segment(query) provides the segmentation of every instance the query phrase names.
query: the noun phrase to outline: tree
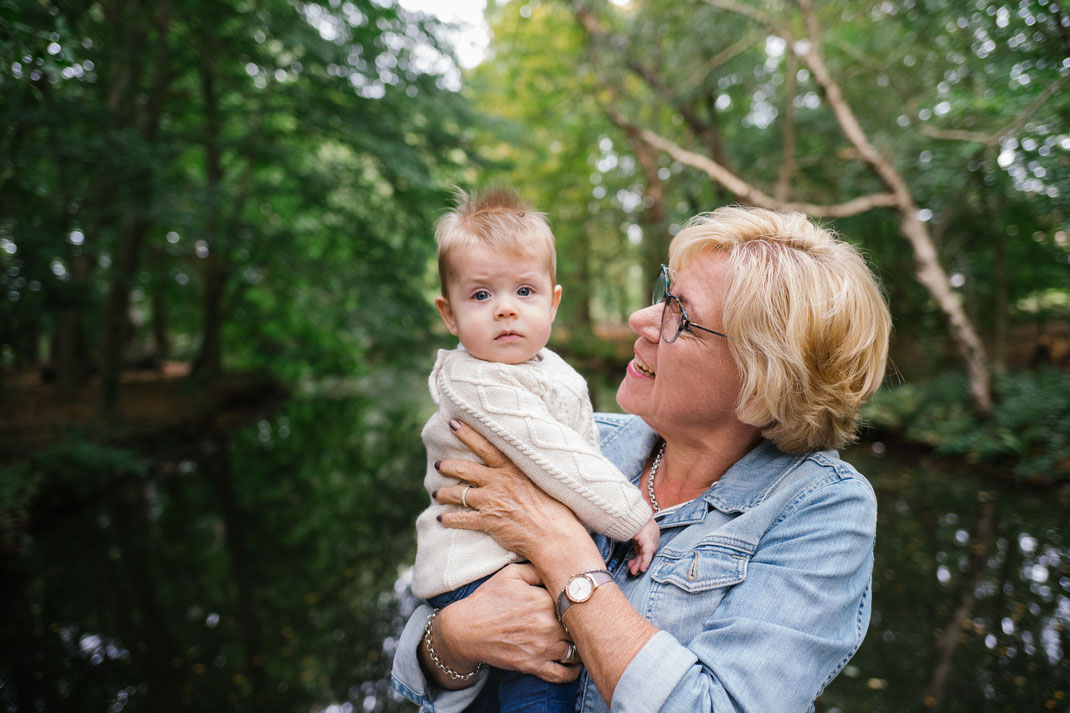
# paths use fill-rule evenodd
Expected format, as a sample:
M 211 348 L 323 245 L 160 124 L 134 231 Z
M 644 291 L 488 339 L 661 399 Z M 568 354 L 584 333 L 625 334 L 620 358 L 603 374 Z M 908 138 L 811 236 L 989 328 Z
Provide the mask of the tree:
M 53 326 L 54 364 L 62 393 L 71 396 L 97 354 L 101 372 L 101 411 L 117 414 L 119 374 L 140 347 L 151 321 L 157 353 L 175 346 L 181 356 L 194 357 L 200 376 L 218 376 L 226 364 L 269 367 L 286 377 L 311 369 L 352 370 L 389 347 L 419 339 L 428 323 L 421 279 L 432 251 L 431 220 L 465 156 L 465 104 L 445 76 L 453 65 L 434 20 L 368 0 L 327 6 L 274 0 L 259 2 L 117 3 L 102 1 L 32 4 L 7 9 L 9 48 L 18 59 L 0 81 L 7 121 L 0 142 L 9 158 L 0 175 L 7 196 L 0 219 L 9 276 L 11 302 L 38 284 L 43 297 L 39 314 Z M 29 330 L 22 309 L 5 304 L 21 333 Z M 21 354 L 28 337 L 3 339 Z
M 1057 6 L 1025 3 L 1013 17 L 996 6 L 964 9 L 953 3 L 885 3 L 876 9 L 850 2 L 810 3 L 709 1 L 705 2 L 633 3 L 622 6 L 573 2 L 568 6 L 587 35 L 586 52 L 558 60 L 574 68 L 573 88 L 587 81 L 597 89 L 569 95 L 576 107 L 596 99 L 625 137 L 637 138 L 678 165 L 694 167 L 737 200 L 767 207 L 795 209 L 855 226 L 870 211 L 868 243 L 887 231 L 872 228 L 890 220 L 913 248 L 916 277 L 941 314 L 969 374 L 975 405 L 984 414 L 992 408 L 987 365 L 970 293 L 991 292 L 991 286 L 961 287 L 963 261 L 976 276 L 998 261 L 998 241 L 969 240 L 959 224 L 979 203 L 978 172 L 1005 173 L 978 159 L 978 147 L 1025 139 L 1050 153 L 1058 143 L 1059 87 L 1064 83 L 1062 16 Z M 1022 199 L 1043 204 L 1059 194 L 1061 180 L 1041 181 L 1039 187 L 1022 178 L 1001 195 L 989 195 L 990 211 Z M 670 226 L 682 219 L 672 198 L 656 197 L 665 191 L 645 170 L 644 192 L 652 205 L 668 205 Z M 1049 207 L 1028 229 L 1052 240 L 1062 221 Z M 674 179 L 669 195 L 696 195 L 694 184 Z M 722 202 L 724 196 L 699 190 L 699 205 Z M 553 11 L 534 3 L 520 8 L 542 19 Z M 1051 180 L 1059 174 L 1057 155 L 1046 160 Z M 642 152 L 632 148 L 631 155 L 642 165 Z M 1030 289 L 1025 281 L 1013 290 Z
M 915 253 L 917 279 L 928 291 L 947 318 L 951 333 L 966 366 L 976 407 L 983 415 L 992 412 L 991 391 L 986 357 L 977 331 L 952 290 L 927 226 L 919 217 L 919 207 L 905 178 L 892 161 L 879 151 L 859 121 L 856 111 L 826 63 L 821 24 L 811 0 L 798 0 L 804 35 L 797 38 L 781 12 L 776 14 L 731 0 L 708 0 L 708 4 L 727 13 L 742 16 L 761 24 L 769 37 L 780 38 L 789 49 L 789 58 L 797 57 L 809 71 L 844 137 L 859 159 L 869 167 L 884 187 L 885 192 L 850 198 L 835 204 L 789 201 L 785 187 L 794 171 L 795 101 L 797 96 L 794 80 L 786 82 L 788 93 L 783 121 L 783 153 L 777 179 L 777 195 L 770 195 L 712 158 L 689 150 L 649 129 L 637 130 L 641 138 L 651 146 L 686 164 L 704 171 L 712 180 L 725 187 L 742 201 L 767 208 L 800 210 L 816 217 L 846 217 L 877 208 L 895 208 L 901 231 Z M 1051 94 L 1050 88 L 1013 123 L 1019 127 Z M 599 32 L 588 11 L 581 6 L 576 12 L 586 28 L 597 36 Z M 985 141 L 993 141 L 1009 132 L 1009 128 L 985 137 Z

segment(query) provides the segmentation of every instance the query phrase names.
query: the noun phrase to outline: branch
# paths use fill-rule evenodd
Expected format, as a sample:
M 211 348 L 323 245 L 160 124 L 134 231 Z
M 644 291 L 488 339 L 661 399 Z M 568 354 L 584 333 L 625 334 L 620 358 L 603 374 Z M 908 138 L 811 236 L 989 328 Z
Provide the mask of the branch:
M 635 126 L 625 122 L 621 116 L 607 111 L 606 115 L 612 123 L 626 133 L 630 145 L 642 169 L 647 182 L 647 192 L 654 202 L 648 212 L 650 219 L 650 224 L 655 224 L 664 218 L 664 185 L 658 174 L 659 168 L 655 154 L 650 150 L 654 147 L 641 139 L 640 132 Z
M 660 78 L 637 60 L 627 60 L 627 66 L 645 82 L 660 98 L 674 107 L 684 119 L 692 133 L 705 144 L 707 150 L 714 159 L 723 163 L 725 162 L 725 155 L 715 112 L 711 109 L 709 122 L 703 120 L 698 114 L 694 105 L 680 101 L 680 95 L 671 98 L 668 87 L 664 85 Z
M 774 191 L 775 198 L 779 200 L 785 200 L 789 194 L 791 181 L 795 172 L 795 100 L 797 93 L 797 75 L 796 68 L 797 60 L 794 53 L 789 50 L 786 58 L 785 75 L 785 107 L 782 125 L 782 159 L 778 171 L 778 176 Z
M 647 129 L 634 129 L 642 140 L 649 145 L 664 152 L 684 164 L 703 171 L 711 180 L 727 189 L 742 202 L 766 209 L 798 211 L 818 218 L 840 218 L 856 215 L 877 207 L 892 207 L 897 205 L 897 197 L 890 193 L 862 196 L 840 204 L 825 205 L 784 201 L 762 192 L 710 158 L 683 148 L 671 141 Z M 628 125 L 624 117 L 616 116 L 612 120 L 620 126 Z
M 907 115 L 912 120 L 917 108 L 916 93 L 912 88 L 903 83 L 897 73 L 888 69 L 887 61 L 889 57 L 885 55 L 880 58 L 885 62 L 876 60 L 872 57 L 862 52 L 849 42 L 839 41 L 833 41 L 829 44 L 844 54 L 855 63 L 885 77 L 888 81 L 891 87 L 896 93 L 908 110 Z
M 745 35 L 742 39 L 724 49 L 705 62 L 693 75 L 682 82 L 674 90 L 675 96 L 671 98 L 675 100 L 692 89 L 704 79 L 714 69 L 725 64 L 732 59 L 743 52 L 755 43 L 756 39 L 749 35 Z
M 1051 84 L 1017 117 L 1002 129 L 992 133 L 952 129 L 943 130 L 923 125 L 919 127 L 920 132 L 931 138 L 977 142 L 987 146 L 993 146 L 997 144 L 1005 137 L 1020 130 L 1043 106 L 1056 93 L 1066 84 L 1070 77 L 1064 75 Z
M 580 22 L 580 26 L 589 36 L 596 37 L 601 36 L 603 33 L 591 11 L 584 6 L 578 6 L 574 8 L 574 14 Z
M 933 139 L 975 142 L 987 146 L 995 146 L 1005 137 L 1020 130 L 1043 106 L 1052 97 L 1070 80 L 1070 76 L 1063 76 L 1047 86 L 1037 97 L 1029 107 L 1003 128 L 993 132 L 988 132 L 959 129 L 941 129 L 917 122 L 915 117 L 916 101 L 911 91 L 898 83 L 894 73 L 885 73 L 909 109 L 907 115 L 913 126 L 922 134 Z M 849 44 L 836 43 L 836 47 L 842 51 L 855 61 L 877 71 L 884 73 L 884 67 L 874 62 L 871 57 L 865 55 Z
M 705 0 L 712 7 L 742 16 L 761 24 L 769 34 L 777 36 L 784 40 L 787 46 L 786 69 L 786 101 L 781 133 L 782 151 L 782 160 L 778 170 L 778 175 L 774 190 L 774 197 L 777 202 L 785 203 L 790 192 L 791 181 L 796 171 L 795 142 L 795 113 L 794 100 L 797 92 L 796 63 L 793 35 L 787 27 L 776 24 L 772 18 L 751 7 L 734 0 Z
M 797 0 L 802 10 L 809 40 L 803 59 L 821 89 L 844 135 L 859 153 L 862 160 L 870 165 L 884 183 L 899 197 L 901 210 L 914 211 L 914 201 L 905 182 L 889 160 L 882 156 L 869 140 L 843 95 L 842 91 L 831 75 L 821 53 L 820 30 L 814 8 L 811 0 Z
M 627 57 L 624 64 L 634 73 L 664 102 L 672 105 L 684 119 L 692 133 L 703 143 L 712 157 L 723 164 L 726 157 L 715 113 L 711 106 L 710 121 L 705 121 L 700 117 L 693 102 L 681 101 L 687 87 L 674 89 L 667 85 L 656 72 L 639 60 Z M 579 24 L 590 40 L 606 43 L 606 31 L 602 28 L 589 10 L 582 6 L 575 8 L 575 16 Z M 719 53 L 705 64 L 701 72 L 686 81 L 700 81 L 714 67 L 730 59 L 744 49 L 743 44 L 749 45 L 753 40 L 746 40 Z M 622 129 L 630 132 L 630 138 L 635 140 L 634 128 L 616 122 L 612 110 L 605 109 L 607 116 Z M 616 95 L 616 86 L 609 82 L 598 71 L 600 83 Z M 597 54 L 592 52 L 592 58 L 597 69 L 599 65 Z
M 895 207 L 899 214 L 901 232 L 915 250 L 917 279 L 927 288 L 947 318 L 951 334 L 966 367 L 970 392 L 976 409 L 983 418 L 992 414 L 991 388 L 984 348 L 970 320 L 952 292 L 927 228 L 917 216 L 917 207 L 906 182 L 889 159 L 883 156 L 870 142 L 839 87 L 830 74 L 821 53 L 820 29 L 812 0 L 796 0 L 802 12 L 809 42 L 802 57 L 822 91 L 844 136 L 889 190 L 889 193 L 858 198 L 836 206 L 792 206 L 816 216 L 840 217 L 878 206 Z M 694 166 L 701 166 L 712 179 L 719 182 L 738 196 L 764 207 L 785 207 L 709 160 L 674 147 L 678 151 L 677 158 Z M 771 21 L 756 11 L 733 0 L 705 0 L 710 4 L 751 18 L 776 31 Z
M 774 34 L 781 34 L 781 29 L 775 25 L 772 19 L 754 8 L 734 0 L 706 0 L 706 3 L 715 8 L 735 13 L 736 14 L 747 17 L 763 25 Z

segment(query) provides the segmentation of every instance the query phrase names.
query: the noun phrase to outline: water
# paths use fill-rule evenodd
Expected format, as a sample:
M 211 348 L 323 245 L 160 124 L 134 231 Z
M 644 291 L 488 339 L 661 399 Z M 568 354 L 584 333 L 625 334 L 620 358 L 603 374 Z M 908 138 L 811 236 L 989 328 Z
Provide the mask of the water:
M 874 613 L 865 643 L 843 674 L 828 688 L 823 701 L 830 712 L 927 710 L 1020 712 L 1070 709 L 1070 664 L 1066 658 L 1070 617 L 1070 528 L 1065 517 L 1066 494 L 1041 491 L 1025 492 L 1006 481 L 978 478 L 966 465 L 953 468 L 917 453 L 889 451 L 880 443 L 856 447 L 845 455 L 874 482 L 879 501 L 878 532 L 874 578 Z
M 389 379 L 381 375 L 363 384 L 334 383 L 305 391 L 233 433 L 211 433 L 146 461 L 88 446 L 69 449 L 27 473 L 37 491 L 25 509 L 12 508 L 15 472 L 5 473 L 0 514 L 0 589 L 3 599 L 0 657 L 0 709 L 11 711 L 413 711 L 389 691 L 388 672 L 395 636 L 414 604 L 405 587 L 414 544 L 412 521 L 424 504 L 419 430 L 426 415 L 421 376 Z M 863 648 L 819 701 L 819 711 L 1070 711 L 1070 669 L 1065 658 L 1070 611 L 1069 527 L 1056 493 L 1015 491 L 903 449 L 866 445 L 847 454 L 876 485 L 880 506 L 873 623 Z

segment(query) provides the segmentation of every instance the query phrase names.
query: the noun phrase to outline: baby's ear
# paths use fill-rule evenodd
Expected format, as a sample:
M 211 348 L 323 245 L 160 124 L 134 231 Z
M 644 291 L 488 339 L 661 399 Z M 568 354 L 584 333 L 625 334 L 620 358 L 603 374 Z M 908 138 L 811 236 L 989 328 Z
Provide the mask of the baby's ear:
M 437 296 L 435 299 L 435 305 L 442 319 L 450 333 L 455 336 L 458 334 L 454 317 L 450 303 L 444 296 Z
M 556 318 L 556 313 L 560 303 L 562 295 L 562 289 L 561 285 L 556 285 L 553 290 L 552 295 L 552 317 Z

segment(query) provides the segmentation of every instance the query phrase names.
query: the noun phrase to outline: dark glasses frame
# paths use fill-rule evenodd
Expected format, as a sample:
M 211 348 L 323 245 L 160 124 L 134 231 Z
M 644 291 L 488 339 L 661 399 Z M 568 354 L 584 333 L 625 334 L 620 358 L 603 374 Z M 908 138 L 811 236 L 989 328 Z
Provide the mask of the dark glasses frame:
M 667 267 L 663 263 L 659 269 L 653 290 L 651 304 L 656 306 L 660 301 L 663 305 L 660 326 L 662 339 L 667 343 L 674 343 L 683 331 L 687 330 L 693 333 L 695 329 L 710 333 L 726 339 L 730 338 L 727 334 L 702 326 L 692 321 L 678 298 L 670 292 L 669 288 L 671 281 Z M 679 319 L 679 325 L 671 338 L 666 334 L 667 316 L 671 312 L 674 319 Z

